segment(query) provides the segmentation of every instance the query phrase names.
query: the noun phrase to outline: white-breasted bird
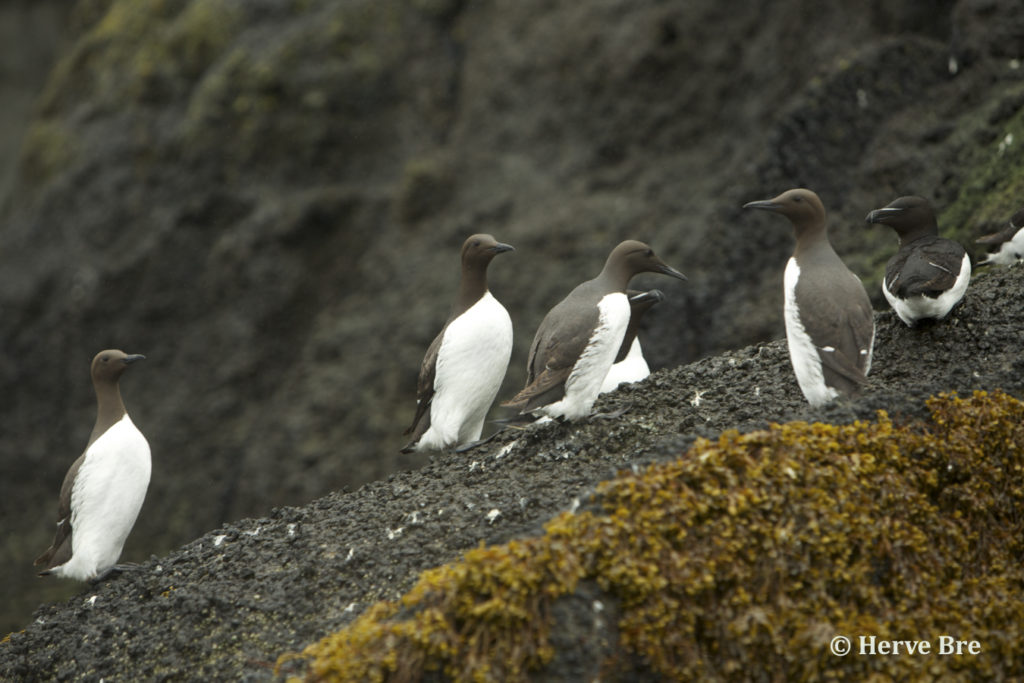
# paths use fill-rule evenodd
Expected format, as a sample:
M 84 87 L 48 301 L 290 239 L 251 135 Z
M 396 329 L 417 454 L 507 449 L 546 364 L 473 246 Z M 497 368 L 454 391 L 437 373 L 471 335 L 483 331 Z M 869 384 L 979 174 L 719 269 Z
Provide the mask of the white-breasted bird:
M 39 575 L 51 575 L 80 580 L 100 580 L 112 571 L 124 569 L 128 566 L 117 564 L 125 542 L 140 512 L 150 480 L 151 456 L 149 444 L 127 414 L 119 389 L 119 379 L 130 364 L 145 358 L 141 355 L 129 355 L 119 350 L 104 350 L 95 356 L 91 365 L 91 376 L 97 399 L 97 419 L 85 450 L 73 464 L 65 476 L 60 492 L 57 530 L 51 547 L 36 560 L 34 564 L 44 566 Z
M 579 285 L 549 312 L 542 321 L 532 343 L 528 361 L 526 386 L 511 400 L 503 404 L 520 410 L 520 414 L 540 413 L 549 417 L 573 420 L 589 415 L 598 396 L 603 382 L 620 349 L 630 317 L 630 305 L 625 291 L 632 276 L 645 272 L 661 273 L 684 280 L 683 274 L 665 264 L 647 244 L 628 239 L 613 249 L 599 275 Z
M 747 203 L 743 207 L 770 211 L 787 217 L 794 227 L 796 242 L 793 254 L 787 263 L 784 276 L 784 313 L 789 353 L 799 386 L 811 406 L 820 406 L 839 396 L 856 393 L 865 383 L 871 364 L 874 339 L 874 320 L 870 300 L 859 278 L 848 269 L 835 252 L 828 238 L 825 209 L 818 195 L 811 190 L 799 188 L 786 191 L 773 199 Z
M 461 252 L 461 277 L 458 293 L 447 321 L 428 349 L 419 372 L 416 415 L 406 434 L 412 434 L 411 440 L 401 451 L 406 452 L 444 449 L 467 444 L 479 439 L 485 418 L 505 376 L 513 345 L 513 328 L 508 312 L 488 290 L 487 269 L 494 256 L 515 249 L 510 245 L 498 242 L 490 234 L 471 235 L 464 243 Z

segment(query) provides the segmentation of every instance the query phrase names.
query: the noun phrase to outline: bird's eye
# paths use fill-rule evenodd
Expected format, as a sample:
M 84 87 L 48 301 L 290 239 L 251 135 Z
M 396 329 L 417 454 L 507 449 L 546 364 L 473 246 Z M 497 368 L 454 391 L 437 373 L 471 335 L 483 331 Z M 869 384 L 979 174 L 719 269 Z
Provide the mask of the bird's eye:
M 478 240 L 474 240 L 472 244 L 473 247 L 479 247 L 480 245 L 480 241 Z
M 794 199 L 795 202 L 799 203 L 803 201 L 803 198 L 799 196 L 794 197 Z
M 646 254 L 648 258 L 650 258 L 654 256 L 654 254 L 653 249 L 648 249 Z

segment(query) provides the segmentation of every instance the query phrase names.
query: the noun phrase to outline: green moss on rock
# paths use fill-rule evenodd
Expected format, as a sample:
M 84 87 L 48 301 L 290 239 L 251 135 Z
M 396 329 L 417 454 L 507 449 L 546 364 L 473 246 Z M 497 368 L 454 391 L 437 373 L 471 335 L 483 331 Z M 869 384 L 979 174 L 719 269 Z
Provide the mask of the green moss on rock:
M 197 153 L 215 146 L 231 169 L 243 168 L 262 161 L 286 177 L 289 173 L 281 168 L 281 158 L 302 168 L 321 166 L 330 158 L 351 158 L 368 149 L 381 150 L 395 137 L 394 127 L 388 124 L 388 109 L 403 98 L 393 73 L 408 53 L 408 40 L 396 2 L 327 3 L 318 1 L 295 8 L 302 16 L 293 20 L 287 29 L 264 41 L 235 41 L 206 73 L 189 96 L 182 127 L 185 148 Z
M 967 170 L 955 201 L 943 211 L 939 218 L 944 235 L 959 239 L 968 244 L 983 233 L 1002 227 L 1022 205 L 1021 197 L 1024 190 L 1024 84 L 1008 88 L 1006 93 L 992 108 L 983 112 L 988 118 L 986 130 L 995 132 L 994 139 L 974 139 L 963 146 L 964 156 L 958 162 Z M 966 126 L 976 138 L 981 134 Z
M 23 142 L 19 161 L 21 181 L 29 186 L 39 186 L 60 172 L 76 158 L 78 149 L 74 136 L 62 122 L 51 120 L 37 120 L 32 123 L 28 129 Z
M 523 680 L 553 659 L 551 607 L 584 580 L 594 581 L 620 607 L 619 646 L 658 676 L 678 680 L 707 679 L 792 679 L 943 676 L 1012 678 L 1024 675 L 1024 533 L 1024 403 L 1004 394 L 978 392 L 969 400 L 946 394 L 928 401 L 933 418 L 926 424 L 897 425 L 882 411 L 876 421 L 837 426 L 792 422 L 749 434 L 727 431 L 716 441 L 699 440 L 682 458 L 608 481 L 599 488 L 597 510 L 560 516 L 547 524 L 545 536 L 469 551 L 462 560 L 427 572 L 400 602 L 378 602 L 347 628 L 308 647 L 300 656 L 308 659 L 311 680 L 416 680 L 431 670 L 458 681 Z M 936 649 L 941 635 L 980 641 L 980 654 L 955 656 L 834 656 L 828 646 L 836 635 L 876 637 L 887 640 L 929 640 Z
M 56 68 L 41 98 L 41 112 L 52 115 L 89 92 L 89 99 L 100 106 L 122 107 L 131 102 L 156 103 L 167 101 L 186 91 L 206 70 L 241 28 L 242 6 L 230 0 L 207 0 L 188 2 L 181 0 L 118 0 L 112 3 Z

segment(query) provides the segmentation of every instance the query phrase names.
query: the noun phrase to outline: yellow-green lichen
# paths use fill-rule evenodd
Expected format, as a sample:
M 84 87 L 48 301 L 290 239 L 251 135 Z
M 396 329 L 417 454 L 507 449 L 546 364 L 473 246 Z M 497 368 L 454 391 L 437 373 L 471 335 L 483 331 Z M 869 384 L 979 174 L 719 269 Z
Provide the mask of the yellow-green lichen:
M 931 422 L 898 426 L 882 411 L 876 421 L 839 426 L 795 422 L 748 434 L 726 432 L 716 441 L 701 440 L 682 458 L 601 484 L 598 511 L 561 515 L 548 524 L 544 536 L 471 551 L 459 562 L 426 572 L 401 602 L 378 602 L 347 628 L 281 660 L 305 657 L 310 680 L 415 681 L 433 670 L 457 681 L 521 680 L 553 659 L 551 607 L 584 579 L 595 582 L 619 606 L 619 646 L 661 677 L 678 680 L 710 678 L 742 679 L 767 671 L 771 679 L 793 679 L 945 676 L 956 679 L 1024 676 L 1024 528 L 1024 403 L 1002 393 L 978 393 L 968 399 L 945 395 L 930 400 Z M 968 656 L 833 656 L 828 644 L 837 635 L 886 639 L 938 642 L 943 634 L 981 642 L 981 653 Z

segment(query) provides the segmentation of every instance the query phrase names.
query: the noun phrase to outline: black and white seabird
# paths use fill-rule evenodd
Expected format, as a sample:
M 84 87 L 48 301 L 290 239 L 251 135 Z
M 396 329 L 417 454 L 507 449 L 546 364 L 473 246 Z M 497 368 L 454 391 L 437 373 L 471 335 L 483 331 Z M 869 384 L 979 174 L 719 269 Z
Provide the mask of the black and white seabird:
M 630 319 L 619 351 L 600 389 L 601 394 L 613 391 L 621 384 L 638 382 L 650 375 L 650 369 L 644 357 L 638 336 L 640 322 L 644 314 L 656 304 L 664 300 L 664 294 L 657 289 L 646 292 L 628 290 L 630 309 Z
M 795 228 L 796 246 L 784 273 L 785 320 L 790 357 L 798 383 L 811 406 L 820 406 L 840 395 L 853 394 L 864 384 L 871 365 L 874 339 L 874 320 L 869 298 L 861 282 L 838 257 L 829 241 L 826 228 L 826 212 L 819 197 L 808 189 L 792 189 L 770 200 L 750 202 L 743 207 L 761 209 L 781 214 L 789 218 Z
M 644 272 L 662 273 L 685 281 L 685 276 L 667 265 L 644 243 L 629 239 L 612 250 L 599 276 L 578 286 L 545 316 L 534 338 L 529 354 L 526 387 L 504 405 L 520 409 L 522 415 L 536 411 L 553 418 L 577 419 L 589 415 L 605 378 L 619 351 L 630 319 L 630 304 L 625 292 L 631 277 Z
M 91 375 L 98 405 L 96 422 L 85 450 L 72 465 L 64 479 L 60 493 L 57 530 L 51 547 L 36 560 L 34 564 L 44 566 L 39 575 L 51 575 L 80 580 L 99 580 L 111 571 L 125 568 L 116 563 L 143 504 L 151 473 L 151 454 L 148 442 L 128 416 L 119 389 L 119 378 L 129 365 L 145 357 L 141 355 L 129 355 L 119 350 L 104 350 L 95 356 L 91 365 Z
M 416 415 L 405 434 L 412 434 L 412 439 L 401 451 L 406 452 L 444 449 L 479 440 L 485 417 L 500 387 L 508 366 L 513 342 L 513 328 L 508 312 L 487 289 L 487 267 L 497 254 L 515 250 L 511 245 L 497 242 L 491 235 L 477 234 L 469 237 L 463 245 L 461 255 L 461 278 L 457 296 L 445 325 L 429 347 L 419 372 Z
M 985 260 L 977 265 L 1013 265 L 1024 261 L 1024 209 L 1020 209 L 1012 216 L 1007 227 L 996 233 L 977 238 L 976 243 L 988 245 L 988 253 Z
M 899 239 L 899 251 L 888 261 L 882 287 L 885 297 L 903 322 L 911 327 L 922 319 L 942 319 L 962 299 L 970 281 L 971 271 L 970 257 L 958 242 L 939 237 L 935 215 L 928 200 L 917 196 L 904 196 L 895 200 L 885 207 L 870 212 L 865 219 L 870 224 L 878 223 L 888 225 L 896 231 Z

